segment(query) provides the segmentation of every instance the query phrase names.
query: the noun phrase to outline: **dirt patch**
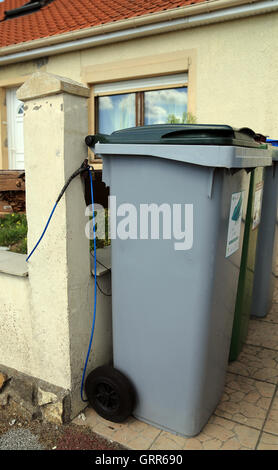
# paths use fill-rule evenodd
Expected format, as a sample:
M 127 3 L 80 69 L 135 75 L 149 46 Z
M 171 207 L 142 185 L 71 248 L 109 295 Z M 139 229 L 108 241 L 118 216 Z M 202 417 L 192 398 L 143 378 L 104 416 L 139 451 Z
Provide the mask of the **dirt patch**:
M 26 437 L 26 446 L 24 450 L 29 450 L 29 446 L 31 442 L 30 436 L 34 436 L 38 445 L 45 450 L 123 450 L 124 448 L 116 443 L 107 440 L 94 433 L 88 428 L 84 428 L 74 424 L 60 425 L 44 422 L 38 419 L 31 420 L 29 414 L 24 412 L 24 410 L 11 400 L 5 407 L 0 407 L 0 444 L 7 442 L 7 447 L 12 439 L 8 439 L 11 434 L 20 436 L 21 448 L 23 450 L 24 444 L 24 437 Z M 15 441 L 14 448 L 18 449 L 19 443 Z

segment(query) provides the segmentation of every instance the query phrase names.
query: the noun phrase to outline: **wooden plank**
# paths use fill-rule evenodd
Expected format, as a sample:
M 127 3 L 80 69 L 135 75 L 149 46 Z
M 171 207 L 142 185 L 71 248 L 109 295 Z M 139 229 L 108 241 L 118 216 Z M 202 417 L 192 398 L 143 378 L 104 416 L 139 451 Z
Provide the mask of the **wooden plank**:
M 0 191 L 0 200 L 3 201 L 12 207 L 13 212 L 25 212 L 26 210 L 25 197 L 25 191 L 22 191 L 18 190 L 16 191 Z
M 25 175 L 23 171 L 15 170 L 0 170 L 0 191 L 25 191 Z M 24 175 L 23 177 L 19 177 L 23 175 Z
M 3 180 L 0 176 L 0 191 L 12 191 L 25 190 L 25 184 L 21 179 L 15 178 L 3 178 Z
M 10 205 L 7 201 L 1 201 L 0 199 L 0 215 L 9 214 L 7 213 L 12 213 L 13 211 L 12 207 Z

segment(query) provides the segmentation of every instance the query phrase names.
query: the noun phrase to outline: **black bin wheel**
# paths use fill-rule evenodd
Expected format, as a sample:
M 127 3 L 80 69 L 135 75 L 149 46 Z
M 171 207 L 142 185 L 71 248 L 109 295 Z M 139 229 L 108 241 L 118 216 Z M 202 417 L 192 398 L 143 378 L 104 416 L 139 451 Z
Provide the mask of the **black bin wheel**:
M 125 421 L 132 413 L 135 403 L 135 392 L 128 378 L 118 370 L 110 366 L 101 366 L 89 373 L 85 383 L 85 390 L 89 403 L 96 412 L 102 417 L 110 421 L 119 423 Z

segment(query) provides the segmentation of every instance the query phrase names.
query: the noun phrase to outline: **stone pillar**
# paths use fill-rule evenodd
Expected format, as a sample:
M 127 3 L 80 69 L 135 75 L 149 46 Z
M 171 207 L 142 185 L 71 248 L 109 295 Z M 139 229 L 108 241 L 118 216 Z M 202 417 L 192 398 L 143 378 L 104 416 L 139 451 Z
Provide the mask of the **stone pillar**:
M 93 279 L 90 273 L 89 242 L 85 235 L 85 225 L 88 219 L 85 215 L 85 204 L 81 179 L 78 175 L 71 183 L 58 205 L 44 237 L 39 246 L 30 259 L 28 264 L 29 270 L 32 338 L 31 351 L 32 363 L 31 368 L 33 376 L 69 391 L 72 397 L 71 408 L 71 417 L 75 416 L 85 405 L 80 399 L 80 387 L 83 367 L 88 347 L 93 315 Z M 24 102 L 24 137 L 26 180 L 26 207 L 28 226 L 28 253 L 33 248 L 41 233 L 56 200 L 66 180 L 80 165 L 87 156 L 87 149 L 84 143 L 84 138 L 88 132 L 88 117 L 87 100 L 90 91 L 86 86 L 65 78 L 42 72 L 38 72 L 31 76 L 21 87 L 17 93 L 18 98 Z M 109 343 L 107 347 L 103 344 L 98 356 L 100 364 L 107 359 L 112 347 Z M 97 365 L 92 360 L 88 366 L 88 370 Z

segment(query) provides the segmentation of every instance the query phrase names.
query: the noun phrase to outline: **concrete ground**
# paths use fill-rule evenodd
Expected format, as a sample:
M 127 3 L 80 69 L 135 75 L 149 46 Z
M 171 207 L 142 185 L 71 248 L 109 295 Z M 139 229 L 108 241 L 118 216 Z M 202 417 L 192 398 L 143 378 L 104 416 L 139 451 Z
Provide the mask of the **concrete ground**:
M 184 438 L 161 430 L 132 418 L 123 424 L 117 424 L 106 421 L 97 415 L 91 408 L 87 408 L 84 413 L 75 419 L 74 423 L 91 430 L 101 436 L 123 445 L 129 449 L 178 450 L 197 449 L 195 450 L 218 449 L 236 450 L 243 449 L 278 450 L 278 305 L 278 279 L 277 281 L 271 311 L 264 319 L 251 318 L 246 343 L 237 361 L 229 364 L 226 379 L 226 384 L 222 399 L 210 420 L 199 435 L 193 438 Z

